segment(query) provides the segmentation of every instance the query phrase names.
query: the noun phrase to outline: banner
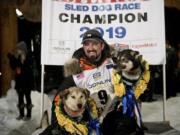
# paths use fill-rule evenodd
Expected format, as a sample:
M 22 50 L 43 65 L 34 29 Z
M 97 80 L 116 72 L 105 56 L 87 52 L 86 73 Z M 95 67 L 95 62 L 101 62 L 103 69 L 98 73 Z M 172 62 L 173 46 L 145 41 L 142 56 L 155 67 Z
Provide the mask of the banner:
M 74 51 L 82 46 L 81 42 L 83 33 L 90 29 L 95 28 L 101 32 L 104 38 L 109 44 L 113 44 L 118 43 L 124 45 L 128 45 L 130 49 L 138 50 L 145 58 L 150 64 L 162 64 L 165 59 L 165 37 L 164 14 L 164 0 L 42 0 L 42 37 L 41 60 L 41 64 L 46 65 L 63 65 L 72 55 Z

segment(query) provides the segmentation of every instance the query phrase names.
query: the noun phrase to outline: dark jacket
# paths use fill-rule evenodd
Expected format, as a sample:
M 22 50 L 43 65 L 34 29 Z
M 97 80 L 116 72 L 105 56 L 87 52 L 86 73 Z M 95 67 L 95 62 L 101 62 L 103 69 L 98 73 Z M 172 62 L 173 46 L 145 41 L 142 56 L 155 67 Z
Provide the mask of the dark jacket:
M 8 54 L 9 62 L 10 62 L 10 66 L 15 72 L 15 79 L 16 83 L 15 88 L 17 90 L 22 88 L 23 89 L 27 89 L 27 88 L 31 90 L 33 87 L 33 76 L 31 59 L 28 56 L 25 60 L 24 63 L 21 62 L 19 58 L 17 58 L 13 55 L 12 54 Z

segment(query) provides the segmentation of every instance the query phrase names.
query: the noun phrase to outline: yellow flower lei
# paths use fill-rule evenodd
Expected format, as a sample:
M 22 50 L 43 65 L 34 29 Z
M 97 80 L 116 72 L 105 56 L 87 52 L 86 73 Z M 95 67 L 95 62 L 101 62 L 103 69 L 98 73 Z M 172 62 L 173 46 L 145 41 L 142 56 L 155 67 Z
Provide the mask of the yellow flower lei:
M 123 83 L 121 81 L 120 83 L 121 77 L 114 68 L 113 70 L 112 77 L 112 83 L 114 87 L 115 96 L 122 97 L 125 93 L 125 87 Z
M 137 84 L 134 88 L 134 94 L 137 100 L 141 94 L 145 92 L 144 91 L 147 89 L 147 85 L 150 79 L 150 76 L 149 65 L 146 61 L 142 59 L 141 62 L 141 64 L 145 65 L 144 66 L 144 70 L 145 70 L 141 78 L 141 79 L 138 80 Z M 125 93 L 125 87 L 121 79 L 121 77 L 117 72 L 116 70 L 113 70 L 112 77 L 112 82 L 114 87 L 115 95 L 121 97 L 124 95 L 125 95 L 126 91 Z
M 72 120 L 63 114 L 60 106 L 62 104 L 62 100 L 60 98 L 58 106 L 57 104 L 55 108 L 55 112 L 57 119 L 58 123 L 61 127 L 66 128 L 64 129 L 72 134 L 84 135 L 88 135 L 88 130 L 87 123 L 85 122 L 77 123 L 77 122 Z M 98 114 L 95 102 L 92 98 L 89 98 L 87 102 L 89 106 L 90 112 L 92 118 L 97 118 L 98 116 Z

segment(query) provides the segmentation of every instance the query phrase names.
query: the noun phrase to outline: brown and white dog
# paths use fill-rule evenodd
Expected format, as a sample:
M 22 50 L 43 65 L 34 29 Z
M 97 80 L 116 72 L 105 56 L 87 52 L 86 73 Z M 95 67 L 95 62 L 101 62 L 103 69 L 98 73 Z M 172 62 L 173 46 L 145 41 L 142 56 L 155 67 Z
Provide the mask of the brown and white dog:
M 57 135 L 61 135 L 80 134 L 76 132 L 82 132 L 84 135 L 84 131 L 85 130 L 81 131 L 82 127 L 85 127 L 87 130 L 86 134 L 87 133 L 88 135 L 88 131 L 90 119 L 97 118 L 98 113 L 95 113 L 94 117 L 92 118 L 91 115 L 92 111 L 91 107 L 95 107 L 95 112 L 97 112 L 95 101 L 89 97 L 90 92 L 86 89 L 81 88 L 77 87 L 74 86 L 59 92 L 55 99 L 55 113 L 57 120 L 58 121 L 48 126 L 40 135 L 54 135 L 59 134 Z M 95 135 L 96 134 L 94 129 L 92 129 L 93 134 L 91 135 Z
M 62 101 L 63 103 L 65 112 L 71 117 L 81 117 L 83 114 L 84 113 L 87 100 L 89 98 L 89 94 L 90 94 L 88 90 L 76 87 L 71 87 L 68 89 L 64 90 L 61 92 L 59 94 L 63 101 Z
M 86 123 L 87 129 L 89 128 L 88 126 L 90 121 L 94 119 L 95 120 L 98 116 L 97 110 L 95 102 L 91 97 L 90 99 L 90 92 L 86 89 L 81 88 L 77 87 L 71 87 L 67 89 L 66 89 L 59 93 L 59 95 L 62 100 L 63 108 L 60 109 L 63 110 L 64 110 L 64 115 L 68 115 L 64 117 L 68 117 L 76 123 Z M 95 129 L 92 128 L 92 135 L 96 135 L 96 133 Z M 78 127 L 78 126 L 73 124 L 77 129 Z

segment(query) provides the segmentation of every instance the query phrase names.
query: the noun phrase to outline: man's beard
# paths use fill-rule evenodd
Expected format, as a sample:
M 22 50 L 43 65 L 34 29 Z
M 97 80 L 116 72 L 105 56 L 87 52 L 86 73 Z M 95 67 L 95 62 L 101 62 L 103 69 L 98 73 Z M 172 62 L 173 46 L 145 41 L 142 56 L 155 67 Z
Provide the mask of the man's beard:
M 95 58 L 96 57 L 88 57 L 88 59 L 91 63 L 96 64 L 101 58 L 101 53 L 100 55 Z

